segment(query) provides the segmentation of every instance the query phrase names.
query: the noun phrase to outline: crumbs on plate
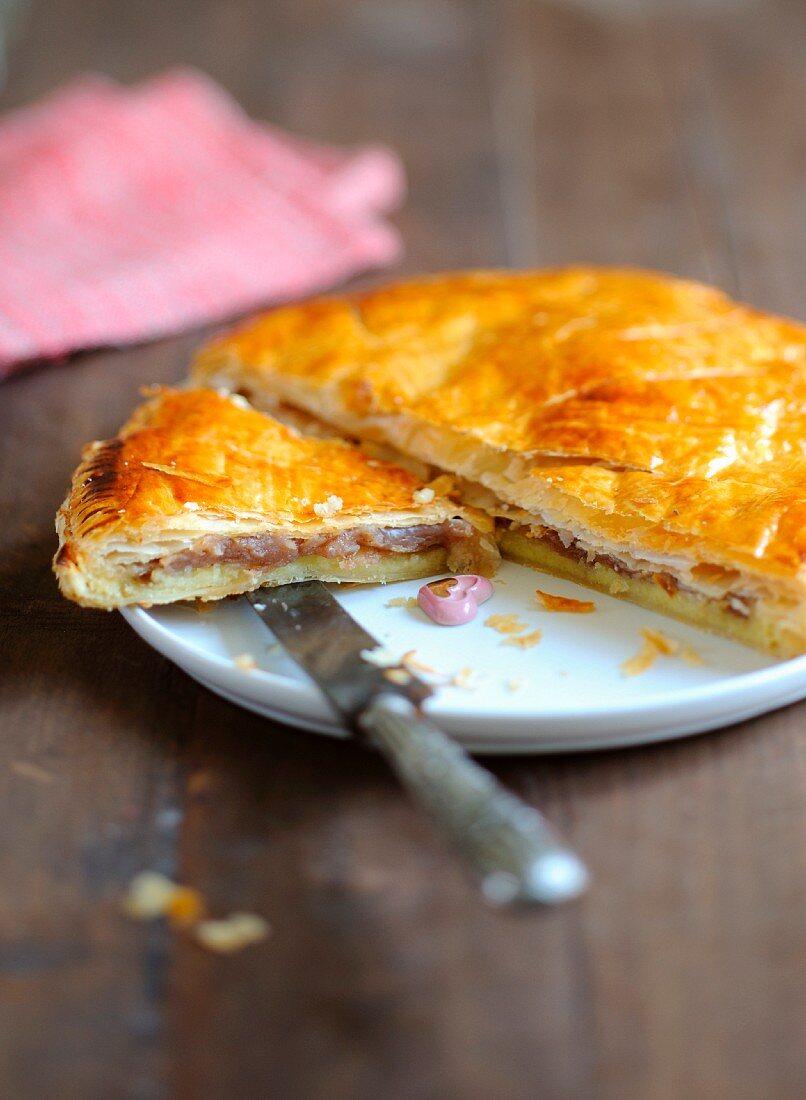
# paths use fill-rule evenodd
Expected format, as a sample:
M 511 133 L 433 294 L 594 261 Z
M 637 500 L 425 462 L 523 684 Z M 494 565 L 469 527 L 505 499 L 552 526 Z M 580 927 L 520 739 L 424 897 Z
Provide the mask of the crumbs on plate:
M 688 664 L 694 666 L 705 664 L 703 658 L 692 646 L 682 643 L 659 630 L 643 628 L 641 632 L 644 639 L 644 644 L 637 654 L 622 663 L 620 667 L 623 676 L 630 677 L 644 673 L 651 668 L 660 656 L 678 656 Z
M 393 683 L 403 686 L 410 684 L 412 681 L 412 674 L 404 668 L 397 667 L 393 667 L 385 670 L 382 674 L 384 678 Z
M 379 668 L 388 668 L 399 666 L 402 662 L 402 658 L 397 654 L 388 648 L 381 646 L 377 646 L 372 649 L 365 649 L 360 651 L 360 657 L 367 663 Z
M 416 659 L 416 650 L 412 649 L 400 654 L 384 646 L 378 646 L 374 648 L 360 651 L 361 658 L 368 663 L 378 668 L 388 670 L 415 671 L 433 674 L 439 676 L 433 668 L 420 662 Z
M 490 616 L 485 620 L 484 625 L 502 634 L 508 635 L 521 633 L 527 629 L 528 624 L 519 619 L 518 614 L 495 614 Z
M 450 686 L 456 687 L 465 690 L 472 691 L 476 689 L 477 685 L 477 674 L 472 668 L 463 668 L 453 675 L 448 682 Z
M 438 677 L 442 675 L 432 667 L 423 663 L 417 659 L 417 650 L 411 649 L 402 655 L 401 662 L 407 669 L 433 675 Z
M 505 638 L 500 644 L 514 646 L 524 649 L 532 648 L 540 642 L 542 635 L 541 630 L 536 630 L 528 634 L 512 635 Z
M 251 672 L 257 667 L 255 659 L 251 653 L 244 653 L 233 658 L 233 664 L 242 671 L 247 672 Z
M 535 594 L 538 602 L 544 610 L 552 612 L 585 613 L 593 612 L 596 608 L 596 602 L 558 596 L 536 589 Z
M 417 608 L 419 605 L 416 597 L 401 597 L 393 597 L 385 603 L 385 607 L 390 608 L 404 607 L 411 608 Z
M 363 650 L 360 655 L 366 661 L 383 670 L 383 678 L 400 685 L 407 685 L 416 674 L 431 687 L 451 686 L 467 690 L 476 690 L 476 672 L 470 668 L 463 668 L 455 673 L 443 673 L 419 660 L 415 649 L 411 649 L 400 655 L 385 647 L 379 646 L 372 650 Z

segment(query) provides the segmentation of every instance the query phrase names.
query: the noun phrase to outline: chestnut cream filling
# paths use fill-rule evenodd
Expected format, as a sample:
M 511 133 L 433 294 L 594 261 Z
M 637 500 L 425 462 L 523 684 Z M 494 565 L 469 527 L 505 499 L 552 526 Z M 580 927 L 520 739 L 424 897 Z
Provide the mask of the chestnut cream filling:
M 671 597 L 682 592 L 719 604 L 722 609 L 741 618 L 749 618 L 758 597 L 749 593 L 732 590 L 725 585 L 735 584 L 739 579 L 737 571 L 708 566 L 701 567 L 705 577 L 702 584 L 698 585 L 671 568 L 668 562 L 655 563 L 633 559 L 628 561 L 613 554 L 595 550 L 567 532 L 561 532 L 541 525 L 499 520 L 499 523 L 528 538 L 544 542 L 555 552 L 572 560 L 589 565 L 602 564 L 621 576 L 646 578 L 659 585 Z
M 438 524 L 393 528 L 372 526 L 342 530 L 336 534 L 320 534 L 303 538 L 294 538 L 275 533 L 263 533 L 247 536 L 204 536 L 191 547 L 166 554 L 144 563 L 143 571 L 149 573 L 158 567 L 170 574 L 218 564 L 231 564 L 262 568 L 286 565 L 301 557 L 313 555 L 331 559 L 349 559 L 360 556 L 363 561 L 387 553 L 408 554 L 442 546 L 450 553 L 460 547 L 479 552 L 479 534 L 468 521 L 455 517 Z

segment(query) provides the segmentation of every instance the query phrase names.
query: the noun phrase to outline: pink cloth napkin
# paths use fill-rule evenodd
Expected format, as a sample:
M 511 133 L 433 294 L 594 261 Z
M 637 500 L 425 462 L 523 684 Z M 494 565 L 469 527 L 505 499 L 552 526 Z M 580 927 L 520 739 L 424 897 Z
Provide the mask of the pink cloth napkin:
M 200 73 L 176 69 L 133 88 L 123 88 L 102 77 L 83 76 L 44 101 L 0 118 L 0 379 L 27 361 L 62 356 L 77 349 L 145 340 L 324 288 L 362 269 L 389 264 L 400 255 L 399 236 L 379 215 L 402 200 L 405 179 L 397 156 L 382 147 L 371 147 L 348 152 L 303 142 L 272 127 L 249 119 L 225 93 Z

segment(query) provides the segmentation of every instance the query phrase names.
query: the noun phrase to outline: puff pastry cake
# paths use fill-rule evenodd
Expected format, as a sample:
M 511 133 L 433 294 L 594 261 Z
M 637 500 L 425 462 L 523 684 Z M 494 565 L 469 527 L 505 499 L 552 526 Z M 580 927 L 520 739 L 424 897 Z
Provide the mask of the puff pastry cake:
M 741 306 L 708 286 L 640 271 L 582 267 L 534 273 L 459 273 L 276 310 L 213 342 L 199 356 L 192 374 L 197 384 L 229 387 L 268 409 L 276 400 L 291 404 L 362 440 L 375 440 L 457 476 L 459 492 L 497 517 L 504 556 L 571 578 L 785 657 L 806 649 L 806 327 Z
M 245 401 L 205 390 L 175 391 L 159 390 L 135 413 L 116 438 L 88 445 L 74 476 L 71 490 L 56 519 L 61 544 L 53 564 L 63 593 L 83 605 L 103 608 L 195 598 L 211 600 L 265 586 L 318 577 L 330 581 L 381 582 L 431 575 L 445 570 L 491 574 L 498 559 L 490 518 L 439 496 L 413 473 L 378 460 L 339 440 L 306 437 L 294 429 L 248 407 Z

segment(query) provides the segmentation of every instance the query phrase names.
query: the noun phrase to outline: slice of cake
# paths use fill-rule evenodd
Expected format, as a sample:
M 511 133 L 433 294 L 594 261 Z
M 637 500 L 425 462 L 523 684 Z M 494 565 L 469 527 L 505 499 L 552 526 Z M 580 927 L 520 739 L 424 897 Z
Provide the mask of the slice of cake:
M 443 571 L 493 573 L 498 559 L 490 517 L 441 497 L 411 472 L 371 457 L 341 440 L 309 437 L 247 406 L 246 402 L 207 390 L 176 391 L 159 389 L 132 417 L 115 439 L 89 444 L 73 477 L 72 488 L 56 519 L 61 543 L 53 565 L 63 594 L 83 605 L 104 608 L 192 599 L 212 600 L 264 586 L 314 578 L 331 581 L 386 582 L 432 575 Z

